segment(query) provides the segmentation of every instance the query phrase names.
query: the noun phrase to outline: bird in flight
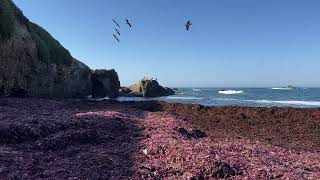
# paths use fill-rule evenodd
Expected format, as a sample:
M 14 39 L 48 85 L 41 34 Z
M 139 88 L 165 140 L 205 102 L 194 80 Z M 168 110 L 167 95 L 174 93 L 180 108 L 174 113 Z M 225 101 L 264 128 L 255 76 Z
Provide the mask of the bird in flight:
M 116 27 L 115 29 L 116 31 L 119 36 L 120 36 L 120 33 L 118 29 Z
M 112 19 L 115 24 L 120 28 L 120 25 L 113 19 Z
M 124 19 L 126 20 L 126 24 L 128 24 L 131 29 L 132 26 L 128 19 Z
M 184 25 L 186 26 L 186 30 L 189 31 L 190 27 L 192 24 L 190 20 Z
M 120 43 L 120 40 L 118 38 L 115 34 L 113 34 L 114 38 Z

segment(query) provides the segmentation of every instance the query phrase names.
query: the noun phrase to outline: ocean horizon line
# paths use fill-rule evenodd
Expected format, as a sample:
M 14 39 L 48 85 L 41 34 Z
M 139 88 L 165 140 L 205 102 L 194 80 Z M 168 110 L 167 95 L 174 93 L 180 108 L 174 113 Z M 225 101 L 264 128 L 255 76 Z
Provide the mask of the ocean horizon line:
M 223 89 L 230 88 L 234 88 L 232 89 L 239 88 L 255 88 L 259 89 L 262 88 L 260 89 L 267 88 L 283 88 L 288 86 L 167 86 L 170 88 L 197 88 L 201 89 L 210 88 L 225 88 Z M 320 88 L 320 86 L 295 86 L 293 87 L 300 88 Z

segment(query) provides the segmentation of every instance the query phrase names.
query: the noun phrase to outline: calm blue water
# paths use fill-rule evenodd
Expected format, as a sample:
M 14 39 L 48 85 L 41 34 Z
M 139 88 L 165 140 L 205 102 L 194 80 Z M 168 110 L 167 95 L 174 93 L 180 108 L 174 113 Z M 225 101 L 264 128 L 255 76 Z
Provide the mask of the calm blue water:
M 175 95 L 167 97 L 153 98 L 137 98 L 119 97 L 118 100 L 122 101 L 137 100 L 135 101 L 148 100 L 160 100 L 168 102 L 182 103 L 193 104 L 200 104 L 210 106 L 228 106 L 233 105 L 242 106 L 265 107 L 270 107 L 274 106 L 283 107 L 320 107 L 320 88 L 300 88 L 296 89 L 276 88 L 209 88 L 178 88 Z

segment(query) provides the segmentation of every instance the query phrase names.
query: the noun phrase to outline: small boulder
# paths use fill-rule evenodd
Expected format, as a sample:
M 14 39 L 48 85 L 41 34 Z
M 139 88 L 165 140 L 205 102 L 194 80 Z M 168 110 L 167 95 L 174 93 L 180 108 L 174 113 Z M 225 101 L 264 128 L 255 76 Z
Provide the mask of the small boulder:
M 112 99 L 113 99 L 119 96 L 120 83 L 117 72 L 113 69 L 111 70 L 95 70 L 92 75 L 92 97 L 95 98 L 101 98 L 108 97 Z
M 207 137 L 207 134 L 204 132 L 198 129 L 196 129 L 192 131 L 192 133 L 194 137 L 194 138 L 198 139 L 199 138 L 203 138 Z
M 184 128 L 179 128 L 178 131 L 185 139 L 190 139 L 194 136 L 192 134 L 188 132 L 189 131 Z
M 185 139 L 198 139 L 207 137 L 207 134 L 204 132 L 198 129 L 193 129 L 190 133 L 187 129 L 183 128 L 179 128 L 178 131 Z
M 220 179 L 224 178 L 223 179 L 229 178 L 229 177 L 237 175 L 236 170 L 236 169 L 232 167 L 232 166 L 227 163 L 223 162 L 217 162 L 217 170 L 218 171 L 214 172 L 213 177 L 215 177 Z
M 119 95 L 122 96 L 123 95 L 127 95 L 131 93 L 132 92 L 129 88 L 125 87 L 120 87 L 119 91 Z

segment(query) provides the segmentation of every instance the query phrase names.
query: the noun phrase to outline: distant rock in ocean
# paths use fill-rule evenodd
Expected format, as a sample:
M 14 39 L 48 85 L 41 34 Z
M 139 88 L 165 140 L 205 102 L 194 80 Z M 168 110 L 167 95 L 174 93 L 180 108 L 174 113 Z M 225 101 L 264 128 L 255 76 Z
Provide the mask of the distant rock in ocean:
M 91 79 L 92 73 L 89 67 L 72 57 L 68 50 L 66 49 L 45 30 L 36 24 L 29 21 L 23 14 L 21 10 L 16 7 L 12 0 L 0 0 L 0 95 L 11 96 L 24 96 L 64 98 L 71 98 L 86 97 L 92 93 L 92 83 Z M 108 87 L 112 89 L 115 87 Z
M 131 92 L 127 95 L 131 96 L 135 96 L 150 97 L 157 97 L 174 95 L 174 91 L 172 89 L 160 86 L 158 82 L 156 80 L 150 79 L 144 79 L 138 82 L 138 83 L 131 86 L 128 88 L 133 92 Z
M 299 89 L 297 87 L 290 85 L 286 86 L 288 87 L 278 87 L 272 88 L 270 89 L 277 90 L 292 90 Z
M 287 88 L 292 89 L 297 89 L 297 87 L 290 85 L 289 84 Z

